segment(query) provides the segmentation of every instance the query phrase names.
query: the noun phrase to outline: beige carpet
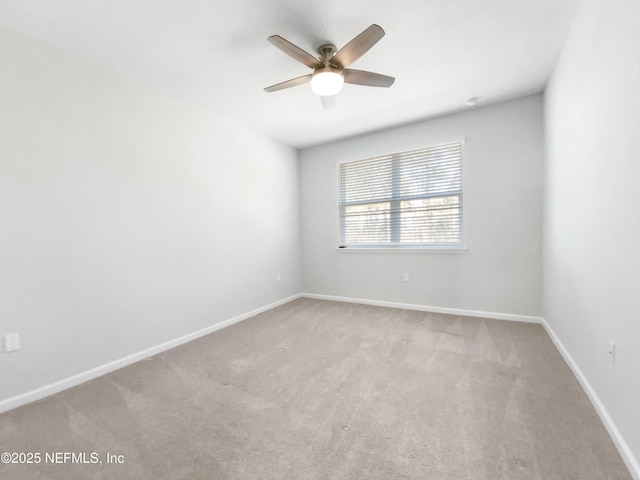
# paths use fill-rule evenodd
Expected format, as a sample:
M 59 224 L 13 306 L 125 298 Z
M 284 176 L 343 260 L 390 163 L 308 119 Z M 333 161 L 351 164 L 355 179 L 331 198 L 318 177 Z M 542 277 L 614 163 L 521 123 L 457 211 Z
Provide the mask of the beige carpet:
M 541 326 L 306 299 L 298 300 L 183 346 L 36 403 L 0 415 L 0 452 L 39 452 L 42 463 L 27 465 L 0 464 L 2 480 L 75 479 L 196 479 L 224 480 L 309 479 L 424 480 L 491 479 L 598 480 L 631 478 L 591 404 Z M 85 454 L 87 463 L 97 459 L 103 464 L 62 462 L 64 452 Z M 106 464 L 106 453 L 118 455 L 124 463 Z M 46 462 L 44 455 L 58 453 Z

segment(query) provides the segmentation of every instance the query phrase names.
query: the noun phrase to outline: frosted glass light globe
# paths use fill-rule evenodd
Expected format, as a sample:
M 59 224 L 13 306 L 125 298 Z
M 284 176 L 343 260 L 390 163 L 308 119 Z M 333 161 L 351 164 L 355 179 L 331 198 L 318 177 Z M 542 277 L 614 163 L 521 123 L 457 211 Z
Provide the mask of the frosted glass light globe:
M 314 72 L 311 81 L 311 85 L 312 91 L 318 95 L 325 96 L 331 96 L 340 92 L 344 82 L 343 76 L 339 70 L 328 67 L 327 68 L 319 69 Z

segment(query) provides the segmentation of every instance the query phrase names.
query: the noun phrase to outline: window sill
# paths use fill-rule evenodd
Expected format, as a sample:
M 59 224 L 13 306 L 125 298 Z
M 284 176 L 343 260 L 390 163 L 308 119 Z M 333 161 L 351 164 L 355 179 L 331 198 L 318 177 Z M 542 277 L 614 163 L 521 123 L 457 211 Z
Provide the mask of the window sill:
M 391 253 L 395 254 L 412 253 L 431 254 L 436 253 L 459 254 L 466 253 L 467 249 L 464 247 L 390 247 L 346 247 L 343 248 L 337 247 L 336 251 L 343 253 Z

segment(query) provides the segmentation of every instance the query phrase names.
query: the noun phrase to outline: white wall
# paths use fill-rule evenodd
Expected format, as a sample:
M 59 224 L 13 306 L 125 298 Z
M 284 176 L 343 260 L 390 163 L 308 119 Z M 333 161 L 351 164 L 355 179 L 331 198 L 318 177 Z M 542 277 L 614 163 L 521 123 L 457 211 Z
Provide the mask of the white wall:
M 0 30 L 0 301 L 0 334 L 19 332 L 23 349 L 13 353 L 0 353 L 0 401 L 222 321 L 300 292 L 300 264 L 296 151 L 207 112 L 171 100 L 5 29 Z M 283 280 L 276 282 L 276 272 L 280 272 Z
M 599 399 L 635 458 L 636 476 L 640 479 L 640 469 L 637 462 L 640 457 L 640 188 L 640 95 L 640 3 L 636 0 L 586 0 L 575 22 L 545 95 L 546 137 L 547 141 L 544 240 L 544 317 Z M 616 342 L 615 366 L 608 355 L 608 340 Z
M 303 265 L 303 291 L 308 293 L 499 313 L 541 316 L 541 225 L 543 161 L 542 95 L 534 95 L 526 98 L 464 112 L 302 150 L 300 156 L 300 182 Z M 368 253 L 338 251 L 337 162 L 403 151 L 457 139 L 466 136 L 464 155 L 464 229 L 466 254 L 444 254 Z M 401 278 L 404 272 L 410 273 L 411 282 L 405 284 Z

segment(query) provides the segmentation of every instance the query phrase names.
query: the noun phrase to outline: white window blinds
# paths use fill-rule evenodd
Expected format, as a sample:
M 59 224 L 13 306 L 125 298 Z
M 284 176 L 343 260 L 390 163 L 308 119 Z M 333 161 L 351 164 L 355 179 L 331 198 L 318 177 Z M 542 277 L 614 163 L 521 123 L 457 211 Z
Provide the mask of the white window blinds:
M 412 151 L 339 164 L 339 214 L 341 247 L 462 247 L 462 142 L 455 142 Z

